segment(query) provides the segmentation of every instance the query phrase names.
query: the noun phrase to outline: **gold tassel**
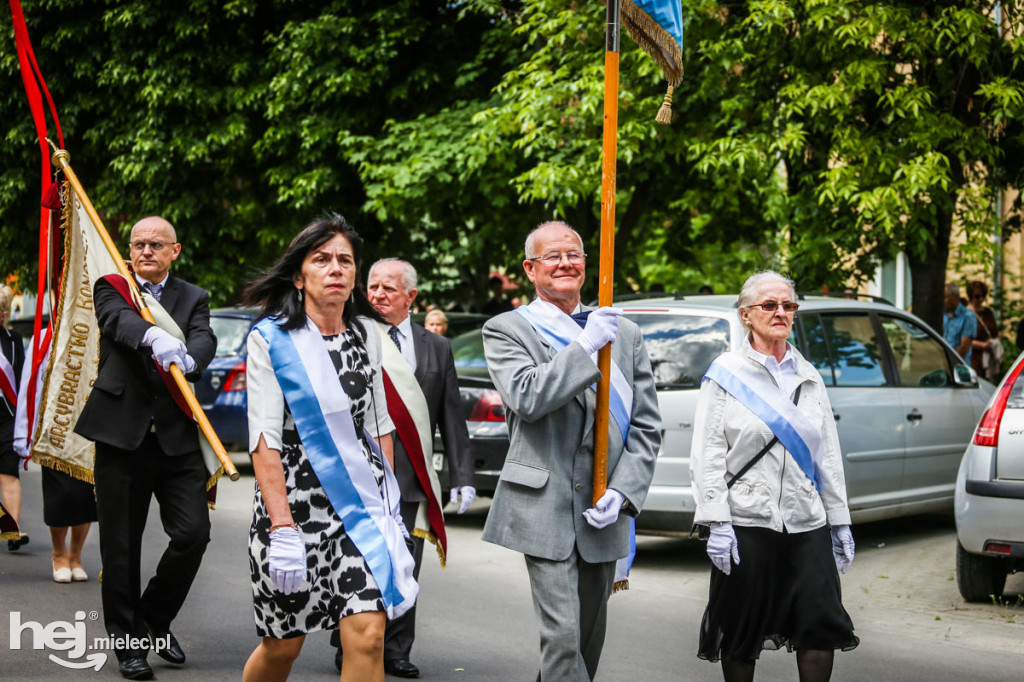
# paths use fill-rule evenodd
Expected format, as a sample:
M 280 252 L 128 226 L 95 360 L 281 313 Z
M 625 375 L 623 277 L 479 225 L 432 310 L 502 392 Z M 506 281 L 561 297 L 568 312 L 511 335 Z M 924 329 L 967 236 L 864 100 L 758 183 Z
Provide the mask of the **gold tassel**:
M 656 116 L 656 122 L 662 124 L 667 125 L 671 123 L 672 117 L 672 112 L 671 108 L 672 100 L 672 95 L 674 88 L 670 83 L 663 102 Z
M 613 585 L 612 594 L 616 593 L 620 591 L 625 591 L 629 589 L 628 579 L 622 579 L 624 580 L 616 581 Z
M 435 534 L 426 529 L 414 528 L 412 532 L 413 536 L 421 538 L 435 546 L 439 558 L 440 564 L 442 569 L 446 568 L 446 558 L 444 550 Z

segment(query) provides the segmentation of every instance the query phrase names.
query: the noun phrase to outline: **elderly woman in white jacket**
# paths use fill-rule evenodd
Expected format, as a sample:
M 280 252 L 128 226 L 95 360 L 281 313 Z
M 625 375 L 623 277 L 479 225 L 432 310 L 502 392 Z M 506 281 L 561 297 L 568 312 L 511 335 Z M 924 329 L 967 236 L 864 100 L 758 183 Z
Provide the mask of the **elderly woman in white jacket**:
M 763 649 L 796 649 L 800 682 L 826 681 L 830 679 L 835 649 L 850 650 L 860 643 L 841 601 L 839 574 L 846 571 L 855 556 L 839 442 L 830 404 L 820 375 L 788 341 L 798 305 L 792 281 L 770 270 L 750 276 L 741 289 L 737 312 L 749 334 L 740 350 L 724 354 L 711 365 L 700 390 L 691 454 L 691 478 L 696 499 L 695 523 L 710 525 L 707 551 L 713 563 L 709 602 L 703 618 L 698 656 L 709 661 L 721 660 L 725 682 L 752 681 L 756 660 Z

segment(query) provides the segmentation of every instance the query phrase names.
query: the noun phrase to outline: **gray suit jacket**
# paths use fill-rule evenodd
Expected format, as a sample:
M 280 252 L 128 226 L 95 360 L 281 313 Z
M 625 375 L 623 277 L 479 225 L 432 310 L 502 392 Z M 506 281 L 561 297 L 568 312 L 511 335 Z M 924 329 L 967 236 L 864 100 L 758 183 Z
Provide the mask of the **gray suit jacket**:
M 420 325 L 411 323 L 412 336 L 417 365 L 414 375 L 423 392 L 428 407 L 431 433 L 439 426 L 446 457 L 448 461 L 451 487 L 474 485 L 474 468 L 469 446 L 468 430 L 463 412 L 452 351 L 448 339 L 428 331 Z M 395 468 L 403 501 L 411 502 L 425 500 L 426 496 L 399 439 L 395 439 Z M 428 450 L 426 466 L 432 466 Z
M 625 445 L 612 419 L 610 426 L 608 461 L 608 486 L 622 492 L 627 502 L 618 522 L 601 530 L 593 529 L 581 514 L 593 505 L 592 490 L 595 392 L 589 387 L 601 377 L 596 365 L 577 342 L 557 352 L 544 341 L 525 318 L 513 311 L 492 318 L 483 327 L 484 345 L 489 372 L 504 401 L 511 443 L 483 531 L 483 539 L 526 554 L 552 560 L 566 560 L 576 544 L 583 559 L 592 563 L 615 561 L 628 553 L 629 523 L 625 515 L 640 513 L 651 481 L 660 441 L 660 416 L 652 370 L 640 329 L 628 319 L 621 320 L 611 354 L 634 391 L 629 437 Z

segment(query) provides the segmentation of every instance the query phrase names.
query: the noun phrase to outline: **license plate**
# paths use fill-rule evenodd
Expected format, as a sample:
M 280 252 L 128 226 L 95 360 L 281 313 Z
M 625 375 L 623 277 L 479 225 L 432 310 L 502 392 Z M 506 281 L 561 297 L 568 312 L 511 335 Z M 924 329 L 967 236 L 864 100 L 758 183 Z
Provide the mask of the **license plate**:
M 434 470 L 439 472 L 443 470 L 443 454 L 439 453 L 434 453 L 432 456 L 432 463 Z

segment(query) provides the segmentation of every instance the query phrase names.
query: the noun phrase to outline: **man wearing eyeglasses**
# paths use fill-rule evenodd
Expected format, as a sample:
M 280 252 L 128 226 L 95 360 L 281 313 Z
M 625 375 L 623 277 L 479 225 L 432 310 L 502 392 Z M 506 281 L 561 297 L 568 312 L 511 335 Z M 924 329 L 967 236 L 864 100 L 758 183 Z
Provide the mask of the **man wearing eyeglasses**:
M 540 680 L 589 681 L 595 677 L 605 636 L 608 598 L 613 586 L 616 562 L 629 551 L 630 517 L 638 514 L 647 495 L 660 442 L 660 418 L 652 369 L 639 328 L 616 309 L 583 307 L 580 294 L 585 278 L 586 256 L 580 236 L 564 222 L 547 222 L 539 226 L 526 238 L 523 266 L 538 295 L 534 302 L 490 319 L 483 327 L 484 347 L 489 372 L 505 404 L 511 444 L 483 531 L 484 540 L 524 553 L 541 639 Z M 602 377 L 596 362 L 598 348 L 612 344 L 607 493 L 593 503 L 593 455 L 595 423 L 595 383 Z
M 135 282 L 147 294 L 151 311 L 162 307 L 181 331 L 184 343 L 169 331 L 147 322 L 108 278 L 98 279 L 94 288 L 94 305 L 101 334 L 98 375 L 74 431 L 96 443 L 94 471 L 103 576 L 101 592 L 105 624 L 110 637 L 123 645 L 115 648 L 121 674 L 128 679 L 150 679 L 154 675 L 145 657 L 156 641 L 166 644 L 155 652 L 170 663 L 183 664 L 186 656 L 169 628 L 188 594 L 211 534 L 206 494 L 207 478 L 195 424 L 175 403 L 157 367 L 167 371 L 172 363 L 178 365 L 190 381 L 198 380 L 216 352 L 216 338 L 210 326 L 209 301 L 207 292 L 168 273 L 181 251 L 173 225 L 156 216 L 140 220 L 131 230 L 130 253 Z M 152 496 L 158 500 L 163 528 L 171 540 L 148 584 L 140 594 L 140 555 L 145 521 Z

